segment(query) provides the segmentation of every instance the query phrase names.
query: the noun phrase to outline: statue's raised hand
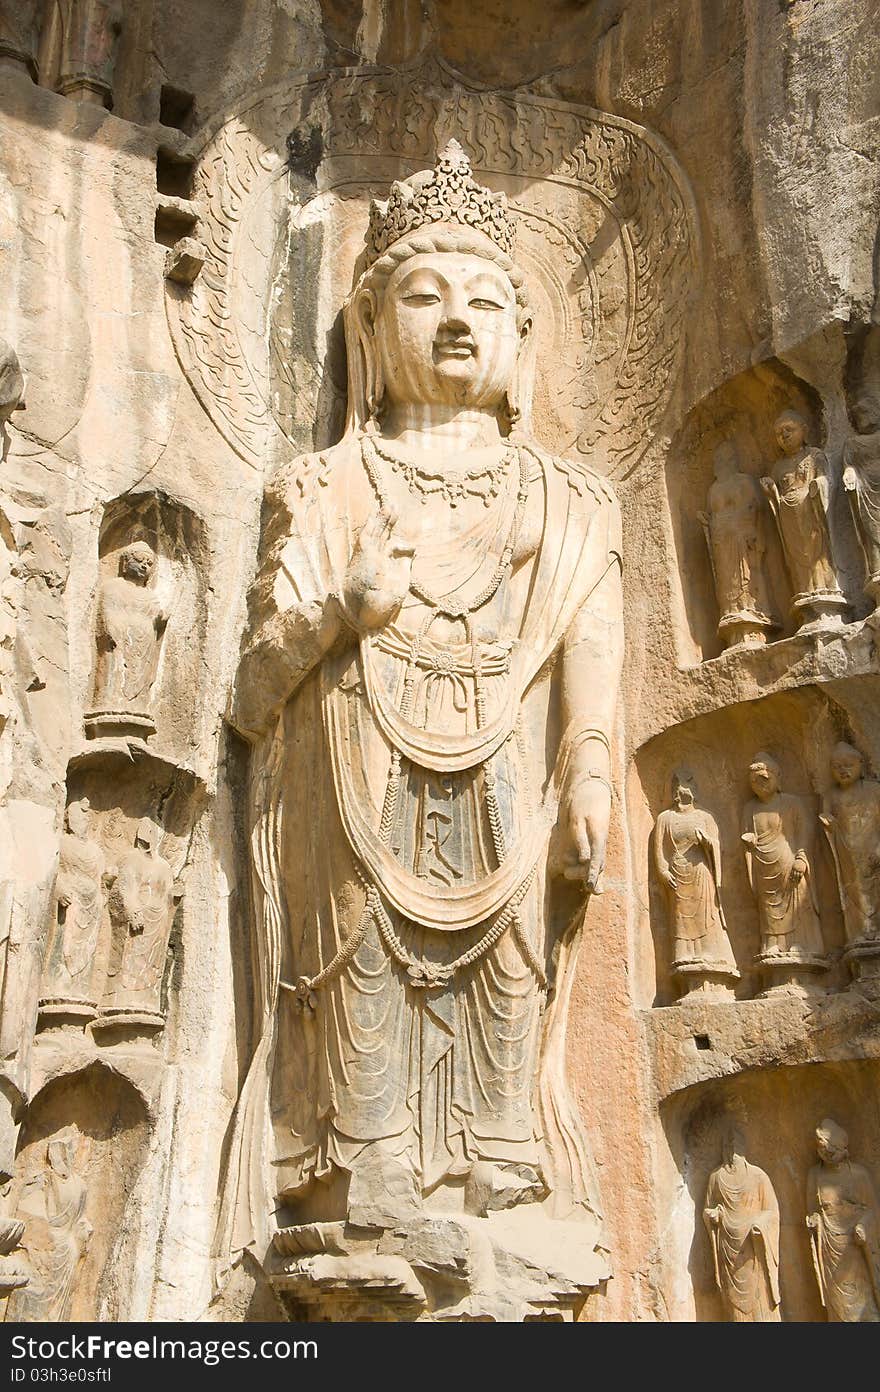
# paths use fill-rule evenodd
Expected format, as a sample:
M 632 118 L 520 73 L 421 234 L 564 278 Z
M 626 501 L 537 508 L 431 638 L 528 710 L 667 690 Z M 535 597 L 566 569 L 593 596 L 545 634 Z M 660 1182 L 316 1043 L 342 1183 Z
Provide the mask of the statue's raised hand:
M 346 573 L 342 598 L 345 617 L 359 630 L 379 629 L 390 621 L 399 610 L 409 590 L 414 549 L 412 545 L 395 536 L 398 515 L 381 510 L 366 522 L 359 535 Z

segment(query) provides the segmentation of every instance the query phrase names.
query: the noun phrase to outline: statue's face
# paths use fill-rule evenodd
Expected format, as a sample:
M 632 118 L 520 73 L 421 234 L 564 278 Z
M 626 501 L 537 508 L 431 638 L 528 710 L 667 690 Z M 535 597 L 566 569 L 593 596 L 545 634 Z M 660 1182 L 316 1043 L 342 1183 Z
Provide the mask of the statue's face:
M 738 470 L 738 461 L 735 448 L 731 442 L 724 442 L 715 449 L 714 456 L 714 471 L 717 478 L 723 478 L 728 477 Z
M 69 1141 L 62 1139 L 50 1140 L 47 1146 L 47 1158 L 53 1171 L 62 1178 L 69 1177 L 71 1170 L 71 1155 L 72 1147 Z
M 831 762 L 831 771 L 834 779 L 840 787 L 847 788 L 853 785 L 860 778 L 862 771 L 862 763 L 860 755 L 854 750 L 841 749 L 834 752 Z
M 846 1157 L 847 1149 L 845 1145 L 841 1143 L 841 1138 L 832 1135 L 825 1131 L 819 1130 L 816 1134 L 817 1153 L 823 1162 L 834 1164 L 840 1163 Z
M 805 436 L 803 423 L 792 415 L 784 414 L 778 418 L 775 424 L 775 433 L 778 445 L 785 455 L 793 455 L 804 446 Z
M 133 549 L 123 552 L 121 564 L 122 574 L 127 578 L 139 584 L 146 584 L 152 575 L 154 564 L 153 554 L 145 550 L 131 548 Z
M 478 255 L 447 252 L 413 255 L 396 268 L 386 284 L 376 320 L 375 329 L 387 397 L 394 404 L 446 404 L 494 409 L 500 407 L 513 372 L 521 340 L 518 329 L 515 292 L 505 272 L 493 262 Z
M 857 432 L 861 434 L 867 434 L 880 429 L 880 396 L 865 393 L 853 402 L 852 413 L 853 422 Z
M 774 766 L 759 760 L 751 765 L 749 771 L 750 786 L 755 795 L 762 800 L 770 798 L 779 790 L 779 772 Z
M 724 1162 L 730 1165 L 738 1158 L 745 1159 L 746 1146 L 744 1134 L 739 1127 L 732 1127 L 725 1133 L 722 1144 Z
M 78 837 L 85 837 L 89 830 L 88 805 L 79 801 L 69 803 L 67 810 L 67 820 L 68 828 L 71 834 Z
M 673 796 L 678 806 L 683 807 L 691 805 L 694 801 L 694 790 L 691 782 L 686 776 L 677 776 L 673 781 Z

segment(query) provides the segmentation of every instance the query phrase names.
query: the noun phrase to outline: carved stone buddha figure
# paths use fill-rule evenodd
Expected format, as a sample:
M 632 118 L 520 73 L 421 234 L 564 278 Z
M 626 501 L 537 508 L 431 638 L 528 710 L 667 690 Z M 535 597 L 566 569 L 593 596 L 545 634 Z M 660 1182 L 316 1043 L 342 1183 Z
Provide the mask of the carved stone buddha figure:
M 151 714 L 152 694 L 158 668 L 162 640 L 168 621 L 168 614 L 155 585 L 156 553 L 148 542 L 139 539 L 126 546 L 120 553 L 118 575 L 105 579 L 100 590 L 96 623 L 97 656 L 93 712 L 85 718 L 89 733 L 150 733 L 155 728 Z
M 843 485 L 847 495 L 866 566 L 865 590 L 877 606 L 880 601 L 880 386 L 870 382 L 864 386 L 852 404 L 851 415 L 856 433 L 848 440 L 844 448 Z
M 703 1214 L 712 1247 L 715 1282 L 724 1302 L 726 1317 L 733 1322 L 777 1322 L 781 1320 L 779 1273 L 779 1247 L 780 1219 L 778 1202 L 769 1175 L 746 1159 L 746 1144 L 741 1128 L 732 1123 L 725 1131 L 722 1144 L 722 1164 L 710 1175 Z
M 762 948 L 757 962 L 776 973 L 777 980 L 789 979 L 789 985 L 806 972 L 824 970 L 826 962 L 814 880 L 811 818 L 802 798 L 781 790 L 781 769 L 775 758 L 762 751 L 754 756 L 749 769 L 749 781 L 754 796 L 744 807 L 742 829 L 750 882 L 758 907 Z M 789 970 L 800 966 L 804 971 Z
M 720 899 L 721 877 L 721 851 L 718 825 L 711 814 L 695 804 L 695 778 L 689 770 L 680 768 L 673 773 L 671 782 L 672 806 L 660 813 L 656 824 L 654 848 L 657 873 L 667 893 L 673 938 L 672 969 L 688 995 L 696 990 L 725 997 L 733 994 L 729 984 L 739 977 L 728 935 Z
M 827 832 L 834 857 L 848 944 L 880 939 L 880 896 L 880 783 L 864 776 L 864 760 L 859 750 L 844 741 L 833 748 L 830 764 L 834 785 L 825 795 L 820 819 Z
M 818 1162 L 809 1173 L 806 1198 L 807 1212 L 806 1221 L 813 1251 L 814 1267 L 822 1301 L 830 1322 L 880 1322 L 880 1208 L 870 1171 L 850 1159 L 848 1133 L 833 1120 L 825 1118 L 815 1130 Z
M 767 510 L 755 478 L 740 470 L 735 443 L 729 439 L 718 445 L 714 453 L 714 479 L 708 494 L 706 511 L 700 514 L 708 542 L 720 614 L 718 630 L 726 646 L 760 646 L 765 642 L 766 632 L 775 626 L 771 617 L 764 568 L 765 544 L 762 513 Z
M 828 460 L 822 450 L 808 444 L 806 420 L 795 410 L 785 410 L 774 421 L 774 434 L 781 453 L 768 476 L 761 479 L 777 524 L 793 593 L 792 606 L 800 625 L 838 623 L 846 602 L 837 577 L 828 522 L 831 480 Z
M 542 1206 L 548 1215 L 584 1217 L 589 1249 L 599 1240 L 598 1202 L 588 1146 L 565 1086 L 562 1050 L 580 918 L 575 889 L 600 890 L 612 797 L 610 750 L 622 653 L 619 513 L 609 487 L 586 467 L 546 455 L 528 434 L 530 313 L 523 278 L 512 259 L 513 226 L 503 198 L 477 185 L 461 147 L 451 141 L 434 169 L 393 185 L 388 203 L 372 205 L 367 244 L 347 308 L 349 424 L 339 445 L 281 468 L 267 491 L 260 562 L 234 706 L 234 723 L 253 742 L 250 808 L 262 1035 L 240 1101 L 221 1226 L 221 1251 L 253 1244 L 275 1208 L 287 1224 L 346 1218 L 356 1194 L 377 1193 L 408 1211 L 483 1214 L 491 1207 Z M 261 1170 L 262 1135 L 269 1135 L 269 1171 Z
M 45 1165 L 26 1180 L 19 1202 L 18 1215 L 25 1225 L 22 1243 L 28 1282 L 10 1296 L 6 1317 L 8 1322 L 51 1322 L 69 1320 L 77 1273 L 87 1252 L 93 1229 L 86 1213 L 88 1194 L 86 1182 L 76 1170 L 77 1136 L 70 1127 L 48 1139 L 45 1149 Z
M 55 916 L 50 928 L 42 981 L 40 1008 L 42 1015 L 71 1013 L 94 1015 L 96 1004 L 96 960 L 99 954 L 107 878 L 104 850 L 91 837 L 89 800 L 85 798 L 70 802 L 66 811 L 66 831 L 62 838 L 55 894 Z
M 180 893 L 175 890 L 173 868 L 159 852 L 159 828 L 151 818 L 143 818 L 138 825 L 133 846 L 119 860 L 116 877 L 109 899 L 111 914 L 119 937 L 118 958 L 111 968 L 102 1009 L 109 1016 L 135 1016 L 158 1023 L 162 1020 L 161 994 L 170 934 Z

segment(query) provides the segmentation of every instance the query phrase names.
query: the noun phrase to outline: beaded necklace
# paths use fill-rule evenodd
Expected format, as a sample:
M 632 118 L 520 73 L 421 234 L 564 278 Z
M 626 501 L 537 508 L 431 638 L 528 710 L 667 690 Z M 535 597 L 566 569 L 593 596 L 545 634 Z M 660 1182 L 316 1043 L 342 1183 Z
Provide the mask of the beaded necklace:
M 510 449 L 504 456 L 505 469 L 515 452 L 518 458 L 520 474 L 516 507 L 507 541 L 489 581 L 469 602 L 450 592 L 442 596 L 436 596 L 423 584 L 413 577 L 410 586 L 411 593 L 429 608 L 448 617 L 465 620 L 492 599 L 510 568 L 528 497 L 528 464 L 522 453 Z M 376 457 L 387 459 L 370 435 L 362 438 L 362 456 L 364 467 L 380 507 L 387 515 L 391 510 L 388 496 L 382 484 L 376 464 Z
M 375 453 L 403 478 L 411 492 L 419 495 L 423 506 L 433 497 L 440 496 L 454 510 L 468 495 L 481 498 L 486 508 L 490 507 L 493 499 L 497 497 L 504 477 L 512 460 L 513 450 L 508 447 L 496 463 L 471 469 L 445 472 L 432 472 L 383 448 L 374 436 L 369 436 L 370 444 Z

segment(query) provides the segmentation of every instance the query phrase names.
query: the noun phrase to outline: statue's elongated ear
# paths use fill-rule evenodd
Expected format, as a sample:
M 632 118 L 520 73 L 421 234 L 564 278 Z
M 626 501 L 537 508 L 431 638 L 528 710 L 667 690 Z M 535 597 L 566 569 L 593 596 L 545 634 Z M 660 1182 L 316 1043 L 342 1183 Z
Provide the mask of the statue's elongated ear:
M 527 311 L 518 318 L 519 345 L 516 361 L 507 393 L 507 408 L 511 426 L 529 432 L 531 428 L 531 416 L 535 366 L 535 340 L 531 315 Z
M 367 286 L 355 290 L 344 307 L 344 319 L 348 365 L 348 393 L 347 430 L 364 429 L 369 421 L 377 415 L 384 392 L 384 386 L 377 340 L 377 318 L 379 306 L 377 293 Z

